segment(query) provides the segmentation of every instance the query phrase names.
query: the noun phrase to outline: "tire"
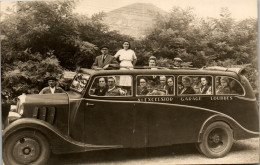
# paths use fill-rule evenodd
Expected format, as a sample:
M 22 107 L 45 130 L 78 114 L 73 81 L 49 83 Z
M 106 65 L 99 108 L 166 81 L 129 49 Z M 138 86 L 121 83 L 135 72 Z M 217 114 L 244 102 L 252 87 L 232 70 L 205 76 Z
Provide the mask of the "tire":
M 199 143 L 195 143 L 195 145 L 196 149 L 200 152 L 199 153 L 203 154 L 201 150 L 200 151 Z
M 40 132 L 33 130 L 21 130 L 11 134 L 11 135 L 5 138 L 5 141 L 3 141 L 3 160 L 5 164 L 6 165 L 25 165 L 23 164 L 30 165 L 45 165 L 49 158 L 50 154 L 50 148 L 49 144 L 47 140 Z
M 210 158 L 217 158 L 224 157 L 230 150 L 232 146 L 233 142 L 233 132 L 229 125 L 223 122 L 214 122 L 207 127 L 202 136 L 202 142 L 198 144 L 200 151 L 206 156 Z

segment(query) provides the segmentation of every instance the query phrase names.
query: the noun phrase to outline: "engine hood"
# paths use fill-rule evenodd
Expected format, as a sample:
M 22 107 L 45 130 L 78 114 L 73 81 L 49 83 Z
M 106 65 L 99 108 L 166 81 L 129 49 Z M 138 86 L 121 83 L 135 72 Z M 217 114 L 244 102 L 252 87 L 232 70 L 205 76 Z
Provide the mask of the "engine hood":
M 67 104 L 69 103 L 69 99 L 67 93 L 59 93 L 55 94 L 33 94 L 23 95 L 18 98 L 21 100 L 23 99 L 24 104 L 33 104 L 38 105 L 36 104 L 45 105 L 62 105 Z

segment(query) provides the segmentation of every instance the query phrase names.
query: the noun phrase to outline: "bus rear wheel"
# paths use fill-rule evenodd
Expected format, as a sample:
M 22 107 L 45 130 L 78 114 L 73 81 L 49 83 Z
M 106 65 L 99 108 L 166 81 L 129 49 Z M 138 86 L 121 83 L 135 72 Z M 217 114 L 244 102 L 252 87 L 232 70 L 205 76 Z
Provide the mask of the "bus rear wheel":
M 217 158 L 224 157 L 230 150 L 232 146 L 233 142 L 233 132 L 229 125 L 223 122 L 219 122 L 219 121 L 211 124 L 207 127 L 202 136 L 202 142 L 198 144 L 199 150 L 205 155 L 210 158 Z

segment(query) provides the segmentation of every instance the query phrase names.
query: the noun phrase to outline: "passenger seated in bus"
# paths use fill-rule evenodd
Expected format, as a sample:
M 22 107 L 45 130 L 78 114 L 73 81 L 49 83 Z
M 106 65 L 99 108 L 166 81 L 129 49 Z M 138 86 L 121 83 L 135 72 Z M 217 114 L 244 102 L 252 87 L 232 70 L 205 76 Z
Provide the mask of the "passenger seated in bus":
M 106 93 L 108 89 L 106 81 L 104 77 L 100 77 L 102 78 L 99 78 L 98 83 L 98 87 L 95 89 L 93 94 L 99 96 L 105 96 Z
M 216 94 L 230 94 L 231 93 L 230 90 L 229 83 L 229 79 L 226 77 L 222 77 L 220 78 L 221 86 L 217 91 L 216 89 Z
M 147 95 L 149 92 L 147 88 L 147 80 L 144 78 L 142 78 L 139 80 L 140 86 L 137 87 L 137 94 L 140 95 Z
M 215 87 L 216 91 L 219 90 L 220 87 L 221 89 L 220 78 L 221 77 L 216 77 L 215 82 Z
M 147 86 L 147 88 L 149 92 L 148 91 L 147 96 L 156 95 L 166 95 L 166 92 L 165 92 L 158 90 L 154 83 L 155 82 L 150 81 Z
M 195 92 L 195 94 L 200 94 L 201 83 L 200 82 L 199 77 L 193 77 L 193 81 L 192 85 L 191 85 Z
M 126 95 L 127 93 L 127 91 L 123 90 L 120 88 L 116 87 L 115 82 L 115 78 L 113 77 L 109 77 L 108 80 L 108 89 L 105 95 L 106 96 L 119 96 Z
M 212 94 L 212 90 L 208 80 L 207 77 L 201 77 L 201 81 L 200 94 L 208 94 L 206 95 L 211 94 Z
M 157 90 L 160 91 L 161 91 L 167 94 L 166 83 L 166 77 L 164 76 L 160 76 L 160 84 L 157 86 Z
M 173 95 L 174 93 L 174 81 L 173 77 L 171 77 L 167 79 L 167 85 L 166 90 L 167 88 L 167 94 L 169 95 Z
M 180 95 L 185 94 L 195 94 L 195 92 L 193 88 L 191 86 L 191 79 L 190 78 L 185 76 L 186 77 L 182 77 L 182 80 L 183 88 L 179 93 Z
M 184 88 L 182 82 L 178 82 L 177 87 L 177 88 L 179 92 Z

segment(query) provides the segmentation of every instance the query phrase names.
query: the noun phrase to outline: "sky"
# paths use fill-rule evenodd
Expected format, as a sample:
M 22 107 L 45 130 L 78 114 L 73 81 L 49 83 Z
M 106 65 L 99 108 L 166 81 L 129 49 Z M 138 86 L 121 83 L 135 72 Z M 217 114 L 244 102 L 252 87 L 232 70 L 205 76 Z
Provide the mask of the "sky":
M 253 18 L 257 18 L 257 0 L 140 0 L 83 0 L 77 0 L 78 2 L 76 8 L 74 12 L 91 16 L 92 14 L 97 13 L 102 11 L 106 12 L 128 5 L 134 3 L 151 3 L 160 8 L 168 12 L 175 6 L 184 8 L 189 7 L 194 7 L 194 13 L 201 17 L 219 17 L 220 9 L 223 7 L 227 7 L 231 13 L 232 17 L 236 19 Z M 5 12 L 7 7 L 12 5 L 14 3 L 10 1 L 2 1 L 0 5 L 2 12 Z
M 251 17 L 252 18 L 257 18 L 257 0 L 140 0 L 85 0 L 79 0 L 79 4 L 76 9 L 78 13 L 91 15 L 98 12 L 103 11 L 107 12 L 130 4 L 139 2 L 146 3 L 151 3 L 160 8 L 166 11 L 170 11 L 174 5 L 183 8 L 189 7 L 193 7 L 195 12 L 198 16 L 206 18 L 207 17 L 218 17 L 222 7 L 227 7 L 231 13 L 234 18 L 238 19 L 242 19 Z

